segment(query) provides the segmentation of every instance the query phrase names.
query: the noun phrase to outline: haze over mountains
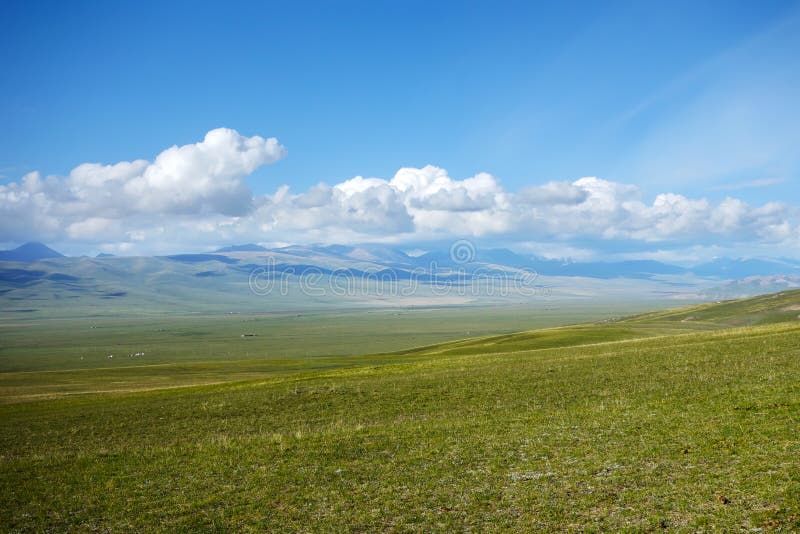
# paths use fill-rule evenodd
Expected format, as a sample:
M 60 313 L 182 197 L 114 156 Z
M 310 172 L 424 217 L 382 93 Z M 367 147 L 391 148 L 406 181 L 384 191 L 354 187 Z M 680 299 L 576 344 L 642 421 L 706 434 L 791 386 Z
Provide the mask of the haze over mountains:
M 243 244 L 223 247 L 211 252 L 159 256 L 179 261 L 198 261 L 202 259 L 226 262 L 225 255 L 239 253 L 267 253 L 271 255 L 292 256 L 300 258 L 313 258 L 320 263 L 318 267 L 325 267 L 327 261 L 365 262 L 398 269 L 463 266 L 468 264 L 489 265 L 519 269 L 533 269 L 540 275 L 563 276 L 576 276 L 596 278 L 651 278 L 658 275 L 681 275 L 692 274 L 697 276 L 725 279 L 736 279 L 745 277 L 800 274 L 800 261 L 782 258 L 719 258 L 690 267 L 685 267 L 653 260 L 630 260 L 610 262 L 583 262 L 566 259 L 550 259 L 523 255 L 504 248 L 482 249 L 471 249 L 466 262 L 453 257 L 450 250 L 438 250 L 412 255 L 399 248 L 384 245 L 366 244 L 353 246 L 337 245 L 293 245 L 275 248 L 268 248 L 255 244 Z M 0 261 L 11 262 L 33 262 L 66 256 L 41 243 L 31 242 L 12 250 L 0 251 Z M 96 258 L 112 258 L 117 256 L 100 253 Z
M 0 252 L 0 309 L 6 313 L 99 313 L 106 309 L 118 312 L 201 312 L 305 310 L 373 306 L 437 306 L 441 305 L 561 302 L 592 299 L 599 302 L 610 299 L 652 300 L 675 299 L 706 300 L 756 294 L 800 286 L 800 262 L 783 259 L 720 259 L 688 268 L 650 260 L 607 262 L 577 262 L 530 257 L 505 249 L 475 249 L 463 241 L 464 250 L 436 250 L 414 255 L 387 245 L 294 245 L 270 249 L 252 244 L 228 246 L 215 251 L 148 257 L 67 257 L 40 243 L 28 243 L 14 250 Z
M 31 262 L 46 259 L 64 257 L 62 254 L 52 249 L 41 243 L 33 242 L 23 244 L 19 247 L 12 250 L 8 250 L 0 251 L 0 261 Z

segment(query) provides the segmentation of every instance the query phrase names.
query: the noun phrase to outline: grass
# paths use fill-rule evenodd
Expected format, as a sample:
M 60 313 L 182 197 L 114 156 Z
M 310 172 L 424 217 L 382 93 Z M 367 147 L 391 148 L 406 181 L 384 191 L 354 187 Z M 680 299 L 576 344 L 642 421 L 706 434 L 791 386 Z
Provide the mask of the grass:
M 281 361 L 197 362 L 148 368 L 149 379 L 203 369 L 209 377 L 227 370 L 237 378 L 224 383 L 148 391 L 60 395 L 44 400 L 19 399 L 0 408 L 0 522 L 7 531 L 409 531 L 650 530 L 707 531 L 800 530 L 800 321 L 785 312 L 800 302 L 798 291 L 777 296 L 638 316 L 623 320 L 466 340 L 380 355 L 308 360 L 313 367 L 280 368 Z M 57 372 L 29 372 L 29 393 L 48 388 Z M 128 369 L 97 369 L 97 391 Z
M 614 307 L 587 304 L 540 307 L 515 306 L 430 308 L 302 313 L 231 314 L 145 317 L 94 317 L 74 319 L 25 319 L 0 321 L 0 372 L 47 371 L 70 369 L 114 369 L 125 366 L 205 362 L 229 362 L 241 360 L 300 360 L 319 357 L 346 356 L 392 351 L 473 336 L 481 336 L 588 321 L 642 310 L 642 304 L 633 303 Z M 145 357 L 127 358 L 128 354 L 144 351 Z M 257 335 L 253 337 L 240 337 L 245 333 Z

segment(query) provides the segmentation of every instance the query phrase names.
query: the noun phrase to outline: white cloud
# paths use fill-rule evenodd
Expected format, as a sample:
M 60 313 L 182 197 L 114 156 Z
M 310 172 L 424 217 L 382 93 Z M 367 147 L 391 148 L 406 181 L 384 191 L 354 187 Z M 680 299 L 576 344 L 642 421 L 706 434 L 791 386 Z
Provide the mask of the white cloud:
M 72 223 L 67 226 L 66 231 L 67 235 L 70 239 L 82 241 L 101 241 L 112 240 L 123 233 L 124 231 L 120 220 L 111 219 L 103 217 L 90 217 Z
M 457 181 L 450 178 L 445 170 L 434 166 L 429 165 L 421 169 L 407 168 L 400 169 L 388 184 L 401 193 L 408 202 L 408 206 L 423 211 L 477 211 L 492 208 L 495 203 L 501 200 L 502 190 L 494 177 L 486 173 L 481 173 L 462 181 Z
M 287 153 L 275 138 L 245 137 L 230 128 L 210 131 L 200 143 L 166 149 L 151 162 L 143 160 L 106 165 L 88 163 L 77 166 L 65 177 L 42 177 L 35 172 L 0 188 L 0 241 L 20 242 L 34 239 L 56 243 L 70 241 L 105 250 L 146 253 L 205 248 L 239 242 L 344 242 L 375 241 L 412 243 L 454 237 L 479 237 L 511 243 L 550 243 L 553 251 L 602 249 L 604 241 L 688 247 L 743 243 L 749 246 L 786 246 L 800 242 L 798 206 L 779 203 L 752 206 L 734 197 L 717 202 L 664 192 L 647 203 L 638 187 L 587 176 L 571 182 L 551 182 L 524 188 L 516 193 L 506 191 L 496 178 L 484 172 L 458 181 L 440 167 L 402 168 L 390 179 L 358 176 L 335 185 L 319 184 L 304 192 L 294 193 L 286 185 L 277 187 L 273 194 L 254 196 L 243 179 L 261 166 L 281 159 Z
M 589 194 L 587 189 L 567 182 L 550 182 L 540 186 L 534 186 L 523 188 L 517 196 L 517 201 L 524 204 L 539 205 L 561 205 L 559 204 L 572 205 L 579 204 L 585 201 Z
M 265 139 L 259 136 L 246 137 L 231 129 L 222 128 L 209 131 L 201 142 L 180 147 L 174 146 L 160 153 L 153 162 L 139 160 L 108 165 L 85 163 L 73 169 L 68 176 L 41 178 L 37 171 L 22 177 L 21 182 L 0 186 L 0 235 L 11 241 L 68 239 L 94 243 L 101 239 L 110 240 L 128 234 L 132 225 L 160 223 L 173 217 L 221 214 L 230 216 L 246 214 L 252 210 L 253 196 L 243 179 L 261 166 L 281 159 L 287 153 L 275 138 Z
M 265 139 L 259 136 L 245 137 L 230 129 L 220 128 L 208 132 L 203 141 L 192 145 L 174 146 L 160 153 L 152 163 L 146 166 L 142 173 L 125 182 L 124 191 L 134 201 L 134 205 L 141 211 L 192 213 L 200 211 L 230 215 L 240 215 L 249 212 L 252 196 L 242 179 L 263 165 L 274 162 L 285 156 L 286 152 L 275 138 Z

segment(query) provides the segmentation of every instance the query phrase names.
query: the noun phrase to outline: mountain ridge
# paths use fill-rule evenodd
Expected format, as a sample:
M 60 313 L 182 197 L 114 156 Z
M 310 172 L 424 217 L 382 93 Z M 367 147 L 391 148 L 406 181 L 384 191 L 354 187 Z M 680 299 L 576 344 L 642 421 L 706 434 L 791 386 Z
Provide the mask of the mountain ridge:
M 551 259 L 518 253 L 506 248 L 467 248 L 465 258 L 456 257 L 448 249 L 434 250 L 413 256 L 396 247 L 378 244 L 340 245 L 292 245 L 270 248 L 251 243 L 221 247 L 212 252 L 201 252 L 139 257 L 144 258 L 167 258 L 172 260 L 197 262 L 208 260 L 227 262 L 247 258 L 281 257 L 303 259 L 294 263 L 306 265 L 314 264 L 314 260 L 325 266 L 341 267 L 354 263 L 360 268 L 367 264 L 393 269 L 408 270 L 423 268 L 427 270 L 446 269 L 474 270 L 480 267 L 535 271 L 538 275 L 605 279 L 622 278 L 647 279 L 668 276 L 692 276 L 725 280 L 737 280 L 755 276 L 800 275 L 800 261 L 783 258 L 719 258 L 689 267 L 648 259 L 638 259 L 614 261 L 575 261 L 560 259 Z M 0 251 L 0 261 L 30 263 L 67 257 L 42 243 L 30 242 L 11 250 Z M 121 258 L 113 255 L 98 254 L 97 259 Z
M 0 251 L 0 261 L 32 262 L 44 259 L 61 258 L 66 256 L 39 242 L 28 242 L 14 249 L 8 250 Z

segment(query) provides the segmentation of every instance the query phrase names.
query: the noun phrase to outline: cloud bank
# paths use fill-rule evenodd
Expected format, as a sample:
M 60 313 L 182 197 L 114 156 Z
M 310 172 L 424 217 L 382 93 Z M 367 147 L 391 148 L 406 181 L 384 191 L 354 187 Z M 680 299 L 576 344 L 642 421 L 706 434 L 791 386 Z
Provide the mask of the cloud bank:
M 506 191 L 495 177 L 483 172 L 459 181 L 439 167 L 401 168 L 391 179 L 358 176 L 334 185 L 319 184 L 303 192 L 292 192 L 287 185 L 278 186 L 273 194 L 254 195 L 244 179 L 256 170 L 286 156 L 286 150 L 275 138 L 247 137 L 229 128 L 212 129 L 200 143 L 168 148 L 149 161 L 141 160 L 105 165 L 85 162 L 65 176 L 42 177 L 37 171 L 27 174 L 19 181 L 0 186 L 0 242 L 35 241 L 74 243 L 84 247 L 115 252 L 149 252 L 168 249 L 205 248 L 239 242 L 341 243 L 371 241 L 414 243 L 459 237 L 483 238 L 508 242 L 592 243 L 599 250 L 606 243 L 626 242 L 643 245 L 694 246 L 708 244 L 796 247 L 800 241 L 799 206 L 775 201 L 754 207 L 732 196 L 717 203 L 672 193 L 661 193 L 648 203 L 637 186 L 592 177 L 534 185 L 515 192 Z

